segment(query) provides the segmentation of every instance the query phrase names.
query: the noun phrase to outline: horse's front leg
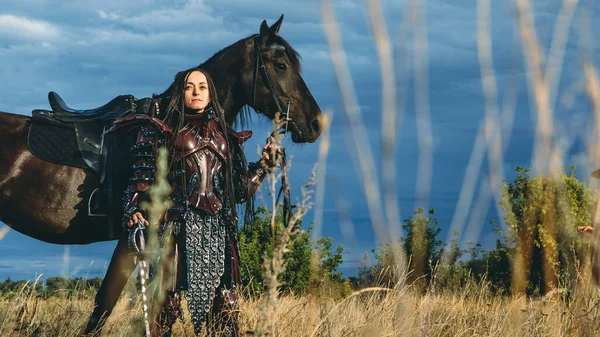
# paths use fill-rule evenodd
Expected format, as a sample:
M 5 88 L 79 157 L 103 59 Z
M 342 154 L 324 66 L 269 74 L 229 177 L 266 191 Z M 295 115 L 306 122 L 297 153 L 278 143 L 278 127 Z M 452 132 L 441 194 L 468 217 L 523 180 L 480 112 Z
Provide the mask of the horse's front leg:
M 135 269 L 136 266 L 132 257 L 129 252 L 126 238 L 119 240 L 114 252 L 105 277 L 95 298 L 95 306 L 84 333 L 87 335 L 98 336 L 106 320 L 115 306 L 117 301 L 129 278 Z

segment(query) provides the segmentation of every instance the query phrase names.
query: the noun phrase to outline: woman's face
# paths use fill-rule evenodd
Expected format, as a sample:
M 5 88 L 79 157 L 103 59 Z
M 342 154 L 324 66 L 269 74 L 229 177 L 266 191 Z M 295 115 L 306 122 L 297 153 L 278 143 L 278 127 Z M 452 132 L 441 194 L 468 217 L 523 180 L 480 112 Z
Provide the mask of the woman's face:
M 187 108 L 196 112 L 197 113 L 202 113 L 210 101 L 208 86 L 206 76 L 202 72 L 198 71 L 194 71 L 189 74 L 185 86 L 184 98 L 185 104 Z

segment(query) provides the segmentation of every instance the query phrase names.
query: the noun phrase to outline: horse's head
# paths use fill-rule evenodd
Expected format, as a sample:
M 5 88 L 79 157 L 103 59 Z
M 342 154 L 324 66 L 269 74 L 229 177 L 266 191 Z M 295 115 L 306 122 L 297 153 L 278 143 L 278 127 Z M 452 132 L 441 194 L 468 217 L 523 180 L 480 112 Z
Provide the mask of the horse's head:
M 283 19 L 283 15 L 270 28 L 264 20 L 260 27 L 260 34 L 253 36 L 253 62 L 245 63 L 251 67 L 250 71 L 244 71 L 247 75 L 243 77 L 244 86 L 252 91 L 248 92 L 249 105 L 258 112 L 262 113 L 273 121 L 278 110 L 284 116 L 289 109 L 289 120 L 288 131 L 292 133 L 292 139 L 295 143 L 312 142 L 317 140 L 322 130 L 322 116 L 320 108 L 308 88 L 301 75 L 301 70 L 298 53 L 278 34 Z

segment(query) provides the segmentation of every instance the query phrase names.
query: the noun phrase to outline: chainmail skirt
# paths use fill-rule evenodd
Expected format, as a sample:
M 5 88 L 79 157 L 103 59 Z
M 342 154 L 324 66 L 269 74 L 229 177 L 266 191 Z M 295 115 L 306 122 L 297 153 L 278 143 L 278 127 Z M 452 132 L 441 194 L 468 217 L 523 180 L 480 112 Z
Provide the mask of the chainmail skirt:
M 221 212 L 214 216 L 201 210 L 191 209 L 185 214 L 185 229 L 186 241 L 184 254 L 187 268 L 187 288 L 184 293 L 196 334 L 200 332 L 203 323 L 205 323 L 215 294 L 215 290 L 219 285 L 220 279 L 224 272 L 226 239 L 225 226 Z

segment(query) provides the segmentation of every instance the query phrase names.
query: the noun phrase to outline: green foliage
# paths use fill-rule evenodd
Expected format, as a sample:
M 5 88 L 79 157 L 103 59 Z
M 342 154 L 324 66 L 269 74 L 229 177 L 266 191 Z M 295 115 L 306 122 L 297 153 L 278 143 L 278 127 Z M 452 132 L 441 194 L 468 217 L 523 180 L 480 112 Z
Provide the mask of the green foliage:
M 65 277 L 49 277 L 46 281 L 46 291 L 50 294 L 55 295 L 61 297 L 65 297 L 68 295 L 69 289 L 71 285 L 71 281 Z
M 511 280 L 511 258 L 513 250 L 509 247 L 502 240 L 497 240 L 495 249 L 492 250 L 485 253 L 482 259 L 485 266 L 485 275 L 490 284 L 491 289 L 494 293 L 508 295 L 510 290 Z M 478 279 L 482 279 L 482 274 L 478 274 Z
M 514 261 L 513 270 L 513 291 L 530 294 L 540 294 L 558 287 L 559 279 L 569 283 L 576 282 L 577 272 L 575 266 L 585 254 L 585 248 L 577 236 L 576 227 L 589 224 L 593 202 L 593 195 L 590 189 L 575 178 L 575 167 L 571 167 L 570 171 L 564 170 L 559 177 L 539 176 L 531 177 L 529 169 L 518 167 L 516 176 L 513 182 L 504 179 L 501 205 L 505 213 L 505 221 L 510 230 L 510 234 L 507 240 L 511 248 Z
M 372 286 L 394 286 L 400 278 L 405 266 L 395 260 L 394 249 L 401 249 L 408 254 L 412 276 L 408 276 L 407 282 L 416 286 L 416 289 L 440 290 L 454 292 L 462 292 L 467 286 L 486 283 L 488 287 L 493 293 L 502 294 L 508 294 L 511 280 L 510 263 L 513 249 L 510 248 L 506 237 L 502 237 L 498 240 L 495 248 L 489 251 L 484 251 L 479 244 L 467 243 L 471 246 L 463 249 L 459 245 L 459 231 L 453 232 L 453 238 L 445 245 L 437 237 L 440 232 L 434 209 L 429 210 L 427 218 L 423 214 L 423 209 L 418 209 L 404 223 L 403 228 L 406 233 L 406 238 L 399 238 L 395 244 L 388 242 L 379 245 L 378 249 L 372 249 L 371 254 L 375 260 L 372 264 L 369 253 L 365 255 L 358 272 L 358 277 L 350 280 L 354 288 L 360 288 Z M 492 221 L 493 231 L 499 235 L 503 232 L 497 227 L 496 222 Z M 414 271 L 418 260 L 421 265 L 421 273 Z
M 360 268 L 359 266 L 357 285 L 359 287 L 382 286 L 393 287 L 398 281 L 401 274 L 401 265 L 396 261 L 394 249 L 399 249 L 401 244 L 400 241 L 395 244 L 388 242 L 379 245 L 379 249 L 372 249 L 371 253 L 375 259 L 375 263 L 371 264 L 368 252 L 364 255 Z
M 477 254 L 477 250 L 474 246 L 471 250 L 460 248 L 459 241 L 460 231 L 453 231 L 453 237 L 447 245 L 439 262 L 435 267 L 434 276 L 435 287 L 453 291 L 457 291 L 463 288 L 468 281 L 472 279 L 471 274 L 471 270 L 465 266 L 461 259 L 465 254 L 472 253 Z
M 406 238 L 400 238 L 396 243 L 388 242 L 380 244 L 378 249 L 373 249 L 371 252 L 376 262 L 371 265 L 368 253 L 365 255 L 358 272 L 357 287 L 364 287 L 376 285 L 383 286 L 394 286 L 401 278 L 406 267 L 403 261 L 398 261 L 400 254 L 396 250 L 401 249 L 408 260 L 410 273 L 407 281 L 412 284 L 417 281 L 425 285 L 431 281 L 433 274 L 433 268 L 439 263 L 442 253 L 443 243 L 437 237 L 440 231 L 434 209 L 430 209 L 426 218 L 423 209 L 417 209 L 409 218 L 405 219 L 402 227 L 406 234 Z M 453 259 L 461 257 L 457 254 Z
M 457 244 L 457 232 L 454 240 L 450 241 L 443 263 L 439 265 L 435 272 L 439 288 L 458 290 L 472 280 L 479 284 L 485 282 L 493 293 L 506 295 L 512 292 L 539 295 L 561 286 L 572 286 L 580 273 L 577 268 L 588 253 L 587 247 L 583 245 L 576 232 L 577 226 L 588 225 L 593 204 L 593 195 L 589 188 L 575 177 L 575 167 L 564 171 L 557 177 L 538 176 L 531 177 L 528 169 L 517 167 L 515 181 L 504 180 L 501 206 L 505 212 L 504 217 L 509 230 L 507 235 L 492 221 L 493 230 L 500 236 L 494 249 L 485 252 L 476 245 L 468 249 L 460 249 Z M 468 255 L 470 259 L 461 261 L 461 258 Z
M 270 232 L 269 213 L 265 208 L 259 207 L 256 212 L 254 222 L 240 229 L 239 234 L 239 243 L 241 266 L 240 265 L 242 278 L 247 290 L 254 294 L 263 293 L 262 263 L 265 258 L 272 258 L 274 240 Z
M 44 281 L 35 282 L 21 280 L 17 281 L 13 281 L 9 278 L 0 284 L 0 292 L 3 296 L 12 297 L 18 294 L 28 294 L 34 292 L 43 298 L 55 297 L 70 298 L 92 298 L 96 293 L 102 282 L 102 278 L 94 278 L 90 279 L 58 277 L 49 277 Z
M 441 257 L 443 244 L 441 240 L 437 239 L 437 236 L 441 230 L 438 226 L 438 221 L 435 217 L 435 211 L 433 208 L 429 210 L 428 217 L 424 217 L 424 210 L 420 208 L 415 211 L 412 216 L 405 220 L 402 227 L 406 234 L 406 238 L 402 239 L 403 247 L 406 255 L 410 260 L 409 266 L 412 271 L 408 280 L 411 283 L 424 277 L 426 281 L 430 281 L 432 276 L 432 268 L 437 265 Z
M 308 291 L 310 287 L 317 287 L 325 281 L 331 280 L 338 283 L 342 283 L 342 273 L 336 271 L 343 261 L 342 255 L 343 247 L 337 247 L 333 253 L 333 242 L 331 238 L 322 238 L 316 244 L 316 250 L 313 250 L 313 243 L 310 237 L 311 227 L 292 236 L 289 250 L 283 255 L 286 262 L 286 268 L 279 277 L 281 291 L 285 292 L 302 293 Z M 272 258 L 273 254 L 274 239 L 283 228 L 283 219 L 280 210 L 275 216 L 275 236 L 271 232 L 271 212 L 262 206 L 256 210 L 254 223 L 248 224 L 239 230 L 239 243 L 241 259 L 241 272 L 246 292 L 251 295 L 258 295 L 264 292 L 263 279 L 263 262 L 265 258 Z
M 337 270 L 343 262 L 342 254 L 344 249 L 343 246 L 338 246 L 333 253 L 332 251 L 333 247 L 333 239 L 329 237 L 325 237 L 317 240 L 316 254 L 319 261 L 319 269 L 323 275 L 318 275 L 322 278 L 327 278 L 334 281 L 342 282 L 342 273 L 337 271 Z
M 444 262 L 449 266 L 455 266 L 456 264 L 461 258 L 464 254 L 466 252 L 459 247 L 459 238 L 460 232 L 456 230 L 453 233 L 453 239 L 450 240 L 449 247 L 445 252 L 444 256 L 445 260 Z
M 290 291 L 294 293 L 300 293 L 307 289 L 311 282 L 311 275 L 312 269 L 311 267 L 313 251 L 310 236 L 310 229 L 297 234 L 295 237 L 292 237 L 291 246 L 288 252 L 284 256 L 286 263 L 286 268 L 280 276 L 280 281 L 282 282 L 281 291 Z
M 497 239 L 495 248 L 488 251 L 484 251 L 479 244 L 475 244 L 468 242 L 469 248 L 462 249 L 458 247 L 458 232 L 454 232 L 454 238 L 450 242 L 450 247 L 446 252 L 445 257 L 436 269 L 435 273 L 436 279 L 436 288 L 448 291 L 460 292 L 470 284 L 487 284 L 488 290 L 497 295 L 505 295 L 509 294 L 511 281 L 511 261 L 512 251 L 505 240 L 507 238 Z M 492 228 L 496 234 L 501 235 L 501 230 L 497 227 Z M 496 226 L 496 222 L 491 220 L 491 225 Z M 460 259 L 465 256 L 469 256 L 469 259 Z

